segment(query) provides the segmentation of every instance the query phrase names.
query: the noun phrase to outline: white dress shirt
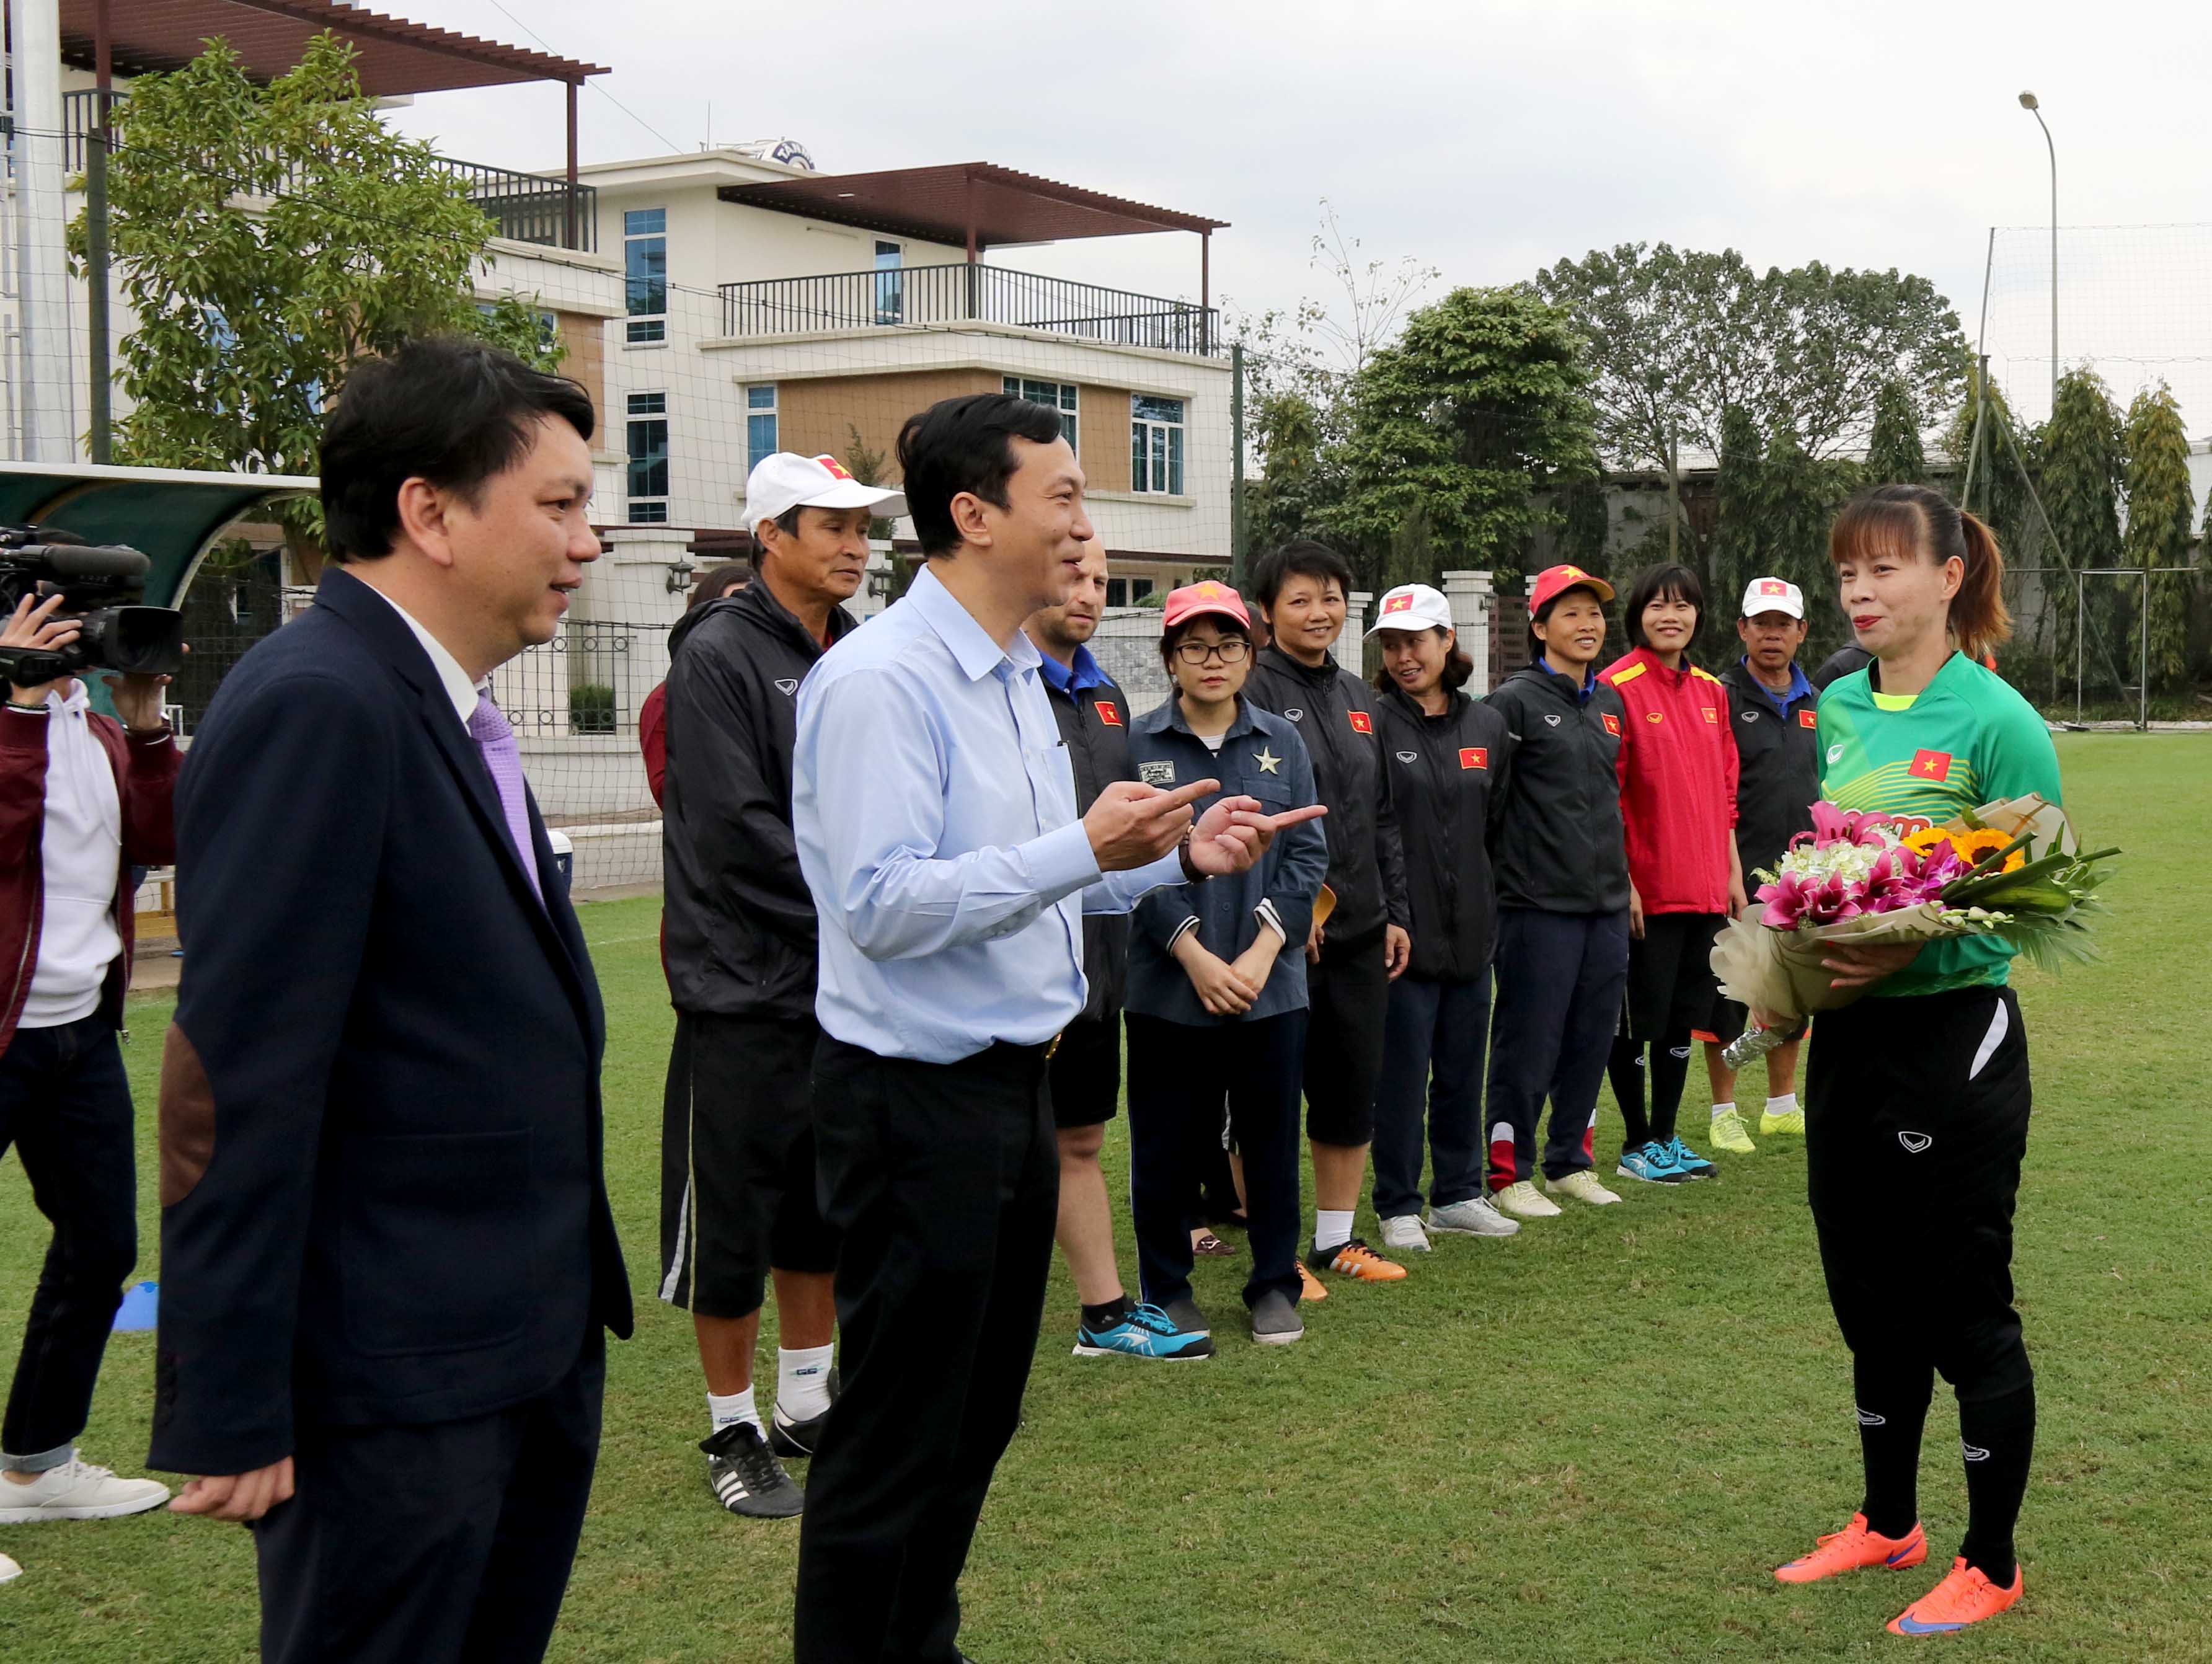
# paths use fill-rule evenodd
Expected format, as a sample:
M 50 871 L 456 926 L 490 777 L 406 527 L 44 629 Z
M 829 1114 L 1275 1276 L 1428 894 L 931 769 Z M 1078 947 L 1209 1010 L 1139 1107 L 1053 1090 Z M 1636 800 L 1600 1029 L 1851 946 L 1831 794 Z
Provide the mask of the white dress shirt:
M 19 1027 L 55 1027 L 82 1020 L 97 1011 L 102 987 L 123 946 L 114 916 L 120 872 L 121 805 L 110 756 L 91 726 L 88 695 L 83 681 L 72 679 L 68 697 L 50 690 L 46 697 L 47 762 L 41 847 L 44 898 L 35 966 Z

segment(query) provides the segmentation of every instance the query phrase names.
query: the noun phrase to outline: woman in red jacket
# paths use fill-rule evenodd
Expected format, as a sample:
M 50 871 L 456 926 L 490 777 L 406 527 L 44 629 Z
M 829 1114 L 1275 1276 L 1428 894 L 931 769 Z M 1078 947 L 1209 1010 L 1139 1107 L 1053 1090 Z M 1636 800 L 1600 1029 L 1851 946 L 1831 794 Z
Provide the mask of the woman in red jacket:
M 1624 611 L 1632 651 L 1600 674 L 1626 706 L 1626 732 L 1618 759 L 1631 884 L 1631 961 L 1624 1030 L 1613 1047 L 1608 1073 L 1626 1123 L 1620 1175 L 1663 1184 L 1716 1176 L 1715 1166 L 1686 1145 L 1674 1129 L 1692 1051 L 1691 1033 L 1715 998 L 1709 958 L 1713 939 L 1728 916 L 1745 905 L 1735 831 L 1738 766 L 1725 688 L 1686 658 L 1703 617 L 1704 600 L 1699 580 L 1687 567 L 1665 563 L 1642 573 L 1630 587 Z M 1649 1117 L 1644 1108 L 1644 1048 L 1650 1046 Z

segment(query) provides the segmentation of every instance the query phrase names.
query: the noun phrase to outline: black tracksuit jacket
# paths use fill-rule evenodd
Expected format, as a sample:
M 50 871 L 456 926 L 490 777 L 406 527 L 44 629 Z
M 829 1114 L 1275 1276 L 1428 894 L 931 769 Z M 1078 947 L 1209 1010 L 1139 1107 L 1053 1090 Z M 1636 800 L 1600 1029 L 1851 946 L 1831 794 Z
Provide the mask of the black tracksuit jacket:
M 1079 816 L 1087 813 L 1107 783 L 1138 779 L 1127 735 L 1131 713 L 1126 695 L 1111 680 L 1065 694 L 1041 677 L 1069 756 L 1074 777 Z M 1086 914 L 1084 918 L 1084 964 L 1089 994 L 1079 1021 L 1113 1021 L 1122 1005 L 1127 981 L 1131 920 L 1127 914 Z
M 738 593 L 690 611 L 672 629 L 666 701 L 667 771 L 664 793 L 664 956 L 673 1005 L 684 1012 L 812 1018 L 817 989 L 818 920 L 798 861 L 792 822 L 792 760 L 795 740 L 795 698 L 800 683 L 826 649 L 771 595 L 765 582 L 757 580 Z M 841 607 L 831 609 L 829 628 L 833 642 L 859 625 Z
M 1252 703 L 1294 724 L 1312 760 L 1318 799 L 1329 811 L 1322 819 L 1330 862 L 1326 882 L 1334 895 L 1334 908 L 1326 925 L 1328 950 L 1356 949 L 1380 936 L 1386 923 L 1412 930 L 1404 851 L 1377 726 L 1377 693 L 1361 679 L 1329 661 L 1310 669 L 1272 645 L 1258 653 L 1243 693 Z
M 1489 845 L 1500 822 L 1508 794 L 1514 744 L 1502 714 L 1455 690 L 1443 715 L 1431 717 L 1407 695 L 1393 687 L 1377 697 L 1378 723 L 1403 847 L 1411 915 L 1412 954 L 1407 974 L 1420 979 L 1460 982 L 1475 981 L 1490 963 L 1496 936 L 1496 890 Z
M 1814 717 L 1820 690 L 1811 689 L 1782 709 L 1741 659 L 1720 677 L 1728 694 L 1739 765 L 1736 838 L 1747 888 L 1757 889 L 1751 874 L 1774 866 L 1796 833 L 1812 829 L 1811 804 L 1820 798 L 1820 753 Z
M 1559 913 L 1624 913 L 1630 904 L 1630 888 L 1617 766 L 1626 711 L 1619 694 L 1603 682 L 1595 682 L 1587 700 L 1579 700 L 1574 683 L 1539 663 L 1514 673 L 1485 702 L 1504 717 L 1514 745 L 1512 777 L 1493 853 L 1500 906 Z

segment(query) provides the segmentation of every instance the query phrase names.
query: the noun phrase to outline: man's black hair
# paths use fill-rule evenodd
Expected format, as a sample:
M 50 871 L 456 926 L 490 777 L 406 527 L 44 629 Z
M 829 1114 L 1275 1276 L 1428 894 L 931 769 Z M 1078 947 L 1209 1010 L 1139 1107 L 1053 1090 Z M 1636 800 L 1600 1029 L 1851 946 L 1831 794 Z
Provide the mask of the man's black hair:
M 1663 597 L 1686 602 L 1696 609 L 1697 620 L 1686 647 L 1694 644 L 1705 622 L 1706 609 L 1702 583 L 1694 571 L 1682 564 L 1662 562 L 1641 571 L 1630 586 L 1624 609 L 1624 625 L 1632 647 L 1649 648 L 1641 622 L 1645 607 L 1654 599 Z
M 1002 393 L 983 393 L 945 399 L 907 419 L 896 445 L 904 491 L 918 541 L 926 556 L 954 555 L 963 542 L 951 511 L 954 497 L 967 493 L 1002 508 L 1010 507 L 1007 482 L 1020 465 L 1011 440 L 1018 438 L 1044 446 L 1062 437 L 1059 414 L 1045 406 Z
M 564 419 L 585 440 L 592 438 L 596 422 L 591 398 L 575 380 L 533 370 L 510 354 L 480 341 L 439 336 L 410 343 L 387 356 L 368 360 L 352 370 L 321 437 L 319 468 L 327 552 L 339 562 L 388 556 L 399 529 L 398 491 L 407 478 L 422 477 L 474 503 L 485 483 L 516 464 L 527 450 L 535 422 L 550 416 Z
M 1294 576 L 1304 576 L 1321 581 L 1334 579 L 1348 602 L 1355 581 L 1346 557 L 1327 545 L 1311 539 L 1297 539 L 1285 544 L 1261 558 L 1254 580 L 1255 597 L 1262 606 L 1271 609 L 1284 586 Z

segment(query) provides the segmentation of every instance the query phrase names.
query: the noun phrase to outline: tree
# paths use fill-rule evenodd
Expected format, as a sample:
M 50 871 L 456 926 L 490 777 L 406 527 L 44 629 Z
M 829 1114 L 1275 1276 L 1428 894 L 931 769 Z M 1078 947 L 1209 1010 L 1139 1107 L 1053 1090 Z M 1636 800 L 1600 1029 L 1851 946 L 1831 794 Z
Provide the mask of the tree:
M 2041 493 L 2056 545 L 2054 561 L 2068 575 L 2118 565 L 2122 550 L 2118 507 L 2124 472 L 2122 420 L 2105 384 L 2093 371 L 2076 367 L 2060 377 L 2053 411 L 2040 448 Z M 2057 609 L 2056 649 L 2062 665 L 2075 665 L 2083 645 L 2077 639 L 2077 627 L 2087 627 L 2095 660 L 2090 670 L 2108 671 L 2115 686 L 2122 679 L 2111 649 L 2124 602 L 2100 585 L 2094 594 L 2081 590 L 2085 604 L 2078 611 L 2072 595 L 2061 595 Z
M 1685 448 L 1718 456 L 1726 412 L 1741 408 L 1759 434 L 1789 433 L 1807 457 L 1824 462 L 1870 434 L 1882 389 L 1898 388 L 1916 426 L 1956 399 L 1966 348 L 1955 314 L 1926 279 L 1895 273 L 1832 270 L 1820 264 L 1758 274 L 1734 249 L 1716 254 L 1634 244 L 1557 264 L 1535 280 L 1545 297 L 1569 310 L 1589 343 L 1599 446 L 1609 465 L 1663 471 L 1693 562 L 1704 556 L 1679 506 L 1678 455 Z
M 422 335 L 453 331 L 489 338 L 550 369 L 562 352 L 532 306 L 510 293 L 487 310 L 476 301 L 473 275 L 489 267 L 490 222 L 428 149 L 392 132 L 362 94 L 351 47 L 327 31 L 312 40 L 298 67 L 263 88 L 246 79 L 240 56 L 219 39 L 179 70 L 140 77 L 118 114 L 118 145 L 109 168 L 110 242 L 137 327 L 121 341 L 119 380 L 133 406 L 115 426 L 118 460 L 173 468 L 314 474 L 322 418 L 355 363 Z M 319 505 L 295 501 L 279 510 L 294 550 L 311 568 L 319 559 Z M 83 216 L 71 230 L 82 252 Z
M 2149 570 L 2149 671 L 2156 684 L 2172 689 L 2186 679 L 2192 574 L 2185 569 L 2189 565 L 2195 504 L 2188 472 L 2189 442 L 2180 410 L 2167 385 L 2162 380 L 2136 395 L 2128 412 L 2124 433 L 2127 521 L 2123 544 L 2124 564 Z
M 1432 582 L 1438 558 L 1479 568 L 1515 569 L 1529 534 L 1553 515 L 1534 493 L 1594 471 L 1596 455 L 1580 343 L 1566 315 L 1527 288 L 1459 289 L 1409 315 L 1400 338 L 1372 353 L 1353 383 L 1343 453 L 1346 489 L 1331 522 L 1364 557 L 1364 574 L 1379 581 L 1394 564 L 1419 563 L 1421 580 Z
M 1920 483 L 1927 475 L 1927 463 L 1921 436 L 1921 414 L 1904 385 L 1893 380 L 1884 383 L 1876 395 L 1874 421 L 1864 466 L 1870 483 Z

